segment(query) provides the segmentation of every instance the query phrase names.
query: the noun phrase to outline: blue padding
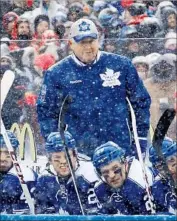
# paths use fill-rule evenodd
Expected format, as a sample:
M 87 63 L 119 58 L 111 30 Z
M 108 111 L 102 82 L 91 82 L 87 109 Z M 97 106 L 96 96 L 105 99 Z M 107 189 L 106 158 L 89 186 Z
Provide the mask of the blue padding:
M 30 215 L 0 215 L 0 221 L 133 221 L 141 221 L 176 221 L 176 216 L 165 215 L 141 216 L 143 215 L 125 216 L 120 215 L 118 216 L 103 216 L 99 215 L 95 216 L 68 216 L 48 215 L 38 215 L 34 216 Z

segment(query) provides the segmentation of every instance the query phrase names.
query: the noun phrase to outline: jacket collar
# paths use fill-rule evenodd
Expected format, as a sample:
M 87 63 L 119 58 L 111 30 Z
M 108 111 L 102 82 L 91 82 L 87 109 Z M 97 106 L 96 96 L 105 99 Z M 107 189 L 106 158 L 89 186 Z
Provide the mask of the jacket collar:
M 82 62 L 78 59 L 74 53 L 72 53 L 71 57 L 74 61 L 76 63 L 80 66 L 87 66 L 91 64 L 86 64 Z M 101 53 L 102 52 L 98 51 L 96 58 L 93 62 L 92 64 L 94 64 L 98 62 L 100 58 L 101 54 Z

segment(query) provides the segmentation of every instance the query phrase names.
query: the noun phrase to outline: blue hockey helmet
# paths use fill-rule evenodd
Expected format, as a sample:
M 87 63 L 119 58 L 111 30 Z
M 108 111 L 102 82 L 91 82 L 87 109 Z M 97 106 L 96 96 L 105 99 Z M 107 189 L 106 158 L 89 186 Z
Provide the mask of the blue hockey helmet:
M 64 144 L 60 134 L 60 132 L 53 132 L 48 136 L 45 146 L 48 153 L 59 152 L 64 151 L 64 147 L 63 143 Z M 76 144 L 75 140 L 72 136 L 68 131 L 65 131 L 64 134 L 65 140 L 65 144 L 68 148 L 69 149 L 76 149 Z
M 10 140 L 11 144 L 15 151 L 18 147 L 19 145 L 19 142 L 17 138 L 14 133 L 10 132 L 12 131 L 7 131 L 7 134 Z M 6 147 L 6 143 L 5 142 L 2 134 L 0 134 L 0 148 Z
M 177 146 L 176 142 L 175 142 L 171 139 L 167 137 L 166 137 L 162 143 L 162 153 L 165 159 L 166 159 L 171 156 L 175 155 L 177 152 Z M 153 146 L 151 146 L 149 150 L 149 159 L 153 166 L 154 166 L 159 163 L 159 158 Z
M 125 151 L 121 148 L 115 143 L 111 141 L 108 142 L 96 148 L 93 155 L 93 164 L 99 174 L 100 174 L 100 169 L 104 166 L 108 165 L 110 163 L 115 160 L 117 160 L 121 162 L 124 162 L 125 156 Z

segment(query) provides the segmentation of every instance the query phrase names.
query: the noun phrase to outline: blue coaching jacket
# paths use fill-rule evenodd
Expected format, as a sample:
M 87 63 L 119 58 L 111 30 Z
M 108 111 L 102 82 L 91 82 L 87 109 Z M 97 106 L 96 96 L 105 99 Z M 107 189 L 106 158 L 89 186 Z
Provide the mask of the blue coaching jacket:
M 78 61 L 74 55 L 71 55 L 62 60 L 47 71 L 45 77 L 39 96 L 37 104 L 37 108 L 38 118 L 42 134 L 46 138 L 50 132 L 58 131 L 58 122 L 59 114 L 64 98 L 69 94 L 70 100 L 65 118 L 65 121 L 68 126 L 68 130 L 76 140 L 79 151 L 91 155 L 94 149 L 98 146 L 110 140 L 116 143 L 126 150 L 126 154 L 132 154 L 132 146 L 131 123 L 129 109 L 126 99 L 128 97 L 134 109 L 137 120 L 138 137 L 146 137 L 149 129 L 149 119 L 150 115 L 149 110 L 151 101 L 149 95 L 130 60 L 124 57 L 115 54 L 103 52 L 99 52 L 96 61 L 90 65 L 85 65 Z

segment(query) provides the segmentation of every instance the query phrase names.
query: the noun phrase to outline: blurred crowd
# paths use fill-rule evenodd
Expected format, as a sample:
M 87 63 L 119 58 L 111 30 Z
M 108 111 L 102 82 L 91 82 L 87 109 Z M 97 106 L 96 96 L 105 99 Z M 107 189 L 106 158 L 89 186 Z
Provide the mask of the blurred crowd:
M 0 27 L 1 33 L 0 76 L 2 76 L 6 70 L 11 70 L 15 72 L 16 78 L 9 94 L 2 109 L 2 116 L 7 130 L 15 122 L 22 124 L 28 121 L 35 132 L 39 143 L 43 142 L 39 131 L 36 116 L 36 101 L 43 78 L 47 69 L 71 53 L 68 44 L 69 30 L 73 22 L 80 18 L 89 18 L 96 24 L 100 33 L 100 50 L 103 50 L 127 56 L 131 59 L 150 94 L 152 99 L 151 114 L 151 123 L 154 128 L 162 112 L 168 107 L 174 107 L 176 90 L 176 50 L 177 38 L 176 33 L 177 1 L 149 0 L 40 0 L 0 0 Z M 170 131 L 170 137 L 175 139 L 176 135 L 175 123 Z M 40 153 L 40 144 L 37 149 Z

